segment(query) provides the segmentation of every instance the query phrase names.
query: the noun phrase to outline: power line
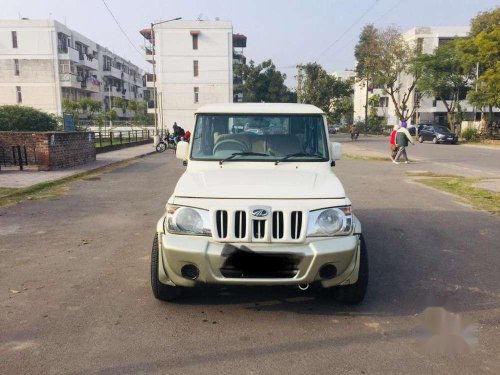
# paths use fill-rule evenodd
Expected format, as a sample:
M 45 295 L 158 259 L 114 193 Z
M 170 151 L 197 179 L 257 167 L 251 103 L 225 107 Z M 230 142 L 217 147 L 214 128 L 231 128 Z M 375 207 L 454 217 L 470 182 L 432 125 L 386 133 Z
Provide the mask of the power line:
M 103 3 L 113 19 L 119 28 L 130 44 L 134 49 L 141 57 L 142 58 L 144 58 L 143 53 L 136 47 L 127 34 L 120 24 L 116 17 L 115 17 L 113 13 L 107 4 L 105 0 L 102 0 L 102 4 Z
M 399 1 L 387 11 L 379 17 L 376 21 L 378 21 L 383 18 L 391 12 L 403 2 L 403 0 L 399 0 Z
M 336 39 L 324 50 L 317 56 L 315 60 L 317 60 L 322 57 L 325 53 L 346 35 L 360 20 L 373 9 L 379 0 L 375 0 L 370 7 L 363 12 L 343 33 Z

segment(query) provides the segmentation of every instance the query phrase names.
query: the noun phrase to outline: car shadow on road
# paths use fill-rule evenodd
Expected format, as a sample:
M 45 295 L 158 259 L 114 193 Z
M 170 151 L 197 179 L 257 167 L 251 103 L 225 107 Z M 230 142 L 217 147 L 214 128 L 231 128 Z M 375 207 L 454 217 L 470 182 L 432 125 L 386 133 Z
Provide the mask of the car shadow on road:
M 299 314 L 350 315 L 371 315 L 384 316 L 416 315 L 429 306 L 441 306 L 451 311 L 460 312 L 500 308 L 500 294 L 495 286 L 497 281 L 498 259 L 493 252 L 497 244 L 495 237 L 497 220 L 483 213 L 470 210 L 458 211 L 434 210 L 373 209 L 367 210 L 358 209 L 357 213 L 363 224 L 363 229 L 369 252 L 370 274 L 369 288 L 364 302 L 357 306 L 345 306 L 335 300 L 335 290 L 322 288 L 315 285 L 303 292 L 296 287 L 286 286 L 275 287 L 203 286 L 187 290 L 180 304 L 189 305 L 243 305 L 245 309 L 260 311 L 286 311 Z M 453 222 L 453 226 L 446 225 Z

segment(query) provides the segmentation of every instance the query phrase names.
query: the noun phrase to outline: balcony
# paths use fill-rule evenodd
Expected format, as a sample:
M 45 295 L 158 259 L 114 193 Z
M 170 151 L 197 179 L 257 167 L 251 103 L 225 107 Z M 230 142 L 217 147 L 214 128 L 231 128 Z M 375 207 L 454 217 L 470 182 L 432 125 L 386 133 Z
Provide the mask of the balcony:
M 124 75 L 124 73 L 119 69 L 112 66 L 104 66 L 104 76 L 112 77 L 118 79 L 123 79 Z
M 68 46 L 62 50 L 58 50 L 58 56 L 60 60 L 69 60 L 78 63 L 80 62 L 79 57 L 79 51 L 75 49 Z
M 145 58 L 147 62 L 153 63 L 153 58 L 154 50 L 146 47 L 145 50 Z
M 77 79 L 77 75 L 69 73 L 60 73 L 60 82 L 62 87 L 67 87 L 81 89 L 82 87 L 82 83 Z
M 150 114 L 154 114 L 155 112 L 155 101 L 153 100 L 148 100 L 147 103 L 147 113 Z
M 81 82 L 81 88 L 87 91 L 89 91 L 93 93 L 99 93 L 100 91 L 100 86 L 98 82 L 96 80 L 92 79 L 88 79 L 85 81 Z
M 146 87 L 149 88 L 153 88 L 155 87 L 155 83 L 154 83 L 156 78 L 155 75 L 151 74 L 146 74 Z
M 245 48 L 246 46 L 247 38 L 245 35 L 241 34 L 233 34 L 233 47 L 238 48 Z
M 99 66 L 98 58 L 92 55 L 77 51 L 79 53 L 79 57 L 78 64 L 92 70 L 98 70 Z

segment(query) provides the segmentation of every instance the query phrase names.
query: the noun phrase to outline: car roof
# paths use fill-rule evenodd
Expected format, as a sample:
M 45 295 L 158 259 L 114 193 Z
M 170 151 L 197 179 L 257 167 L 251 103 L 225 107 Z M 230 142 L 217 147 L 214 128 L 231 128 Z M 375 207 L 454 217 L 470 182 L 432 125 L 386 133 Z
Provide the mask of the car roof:
M 211 104 L 200 107 L 196 112 L 198 114 L 276 114 L 323 114 L 323 111 L 314 105 L 293 103 L 222 103 L 218 104 Z

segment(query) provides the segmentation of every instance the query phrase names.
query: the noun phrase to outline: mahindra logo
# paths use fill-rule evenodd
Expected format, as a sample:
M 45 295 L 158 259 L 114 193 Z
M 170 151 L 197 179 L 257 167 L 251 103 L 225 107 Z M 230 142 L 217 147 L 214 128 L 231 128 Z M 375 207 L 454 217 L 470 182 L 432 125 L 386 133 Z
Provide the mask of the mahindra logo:
M 252 215 L 256 217 L 266 217 L 268 215 L 268 211 L 264 209 L 255 209 L 252 211 Z

